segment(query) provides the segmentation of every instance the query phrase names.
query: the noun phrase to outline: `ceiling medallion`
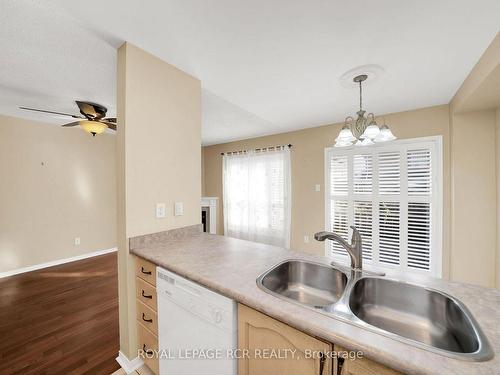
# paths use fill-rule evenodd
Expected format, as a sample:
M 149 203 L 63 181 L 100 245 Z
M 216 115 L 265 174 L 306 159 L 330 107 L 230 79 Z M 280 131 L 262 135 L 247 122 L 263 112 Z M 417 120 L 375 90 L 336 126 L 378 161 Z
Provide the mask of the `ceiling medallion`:
M 362 83 L 367 80 L 368 76 L 367 74 L 361 74 L 354 77 L 352 80 L 356 85 L 359 85 L 359 104 L 360 108 L 357 114 L 356 121 L 352 116 L 348 116 L 345 120 L 344 125 L 335 141 L 335 147 L 345 147 L 353 145 L 358 146 L 367 146 L 376 143 L 391 141 L 396 139 L 389 128 L 385 123 L 381 127 L 376 123 L 374 113 L 369 113 L 365 116 L 366 111 L 363 110 L 362 105 Z

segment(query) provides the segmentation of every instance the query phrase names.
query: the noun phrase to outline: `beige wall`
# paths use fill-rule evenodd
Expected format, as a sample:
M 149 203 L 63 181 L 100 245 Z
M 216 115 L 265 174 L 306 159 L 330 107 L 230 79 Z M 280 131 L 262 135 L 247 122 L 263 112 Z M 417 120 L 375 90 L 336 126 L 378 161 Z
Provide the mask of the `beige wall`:
M 498 230 L 500 209 L 497 208 L 499 202 L 500 184 L 498 185 L 500 169 L 500 136 L 498 132 L 498 107 L 500 103 L 500 91 L 497 87 L 500 83 L 500 33 L 495 38 L 463 83 L 450 103 L 450 114 L 452 138 L 452 164 L 453 168 L 452 187 L 453 194 L 452 221 L 452 248 L 454 253 L 452 275 L 454 279 L 500 288 L 500 258 Z
M 131 359 L 136 357 L 135 282 L 133 258 L 128 252 L 128 239 L 132 237 L 200 223 L 201 173 L 201 86 L 200 81 L 130 44 L 126 43 L 118 50 L 118 81 L 117 96 L 118 122 L 117 129 L 118 205 L 119 286 L 120 310 L 120 347 L 122 352 Z M 166 218 L 155 218 L 155 207 L 158 202 L 166 203 Z M 174 203 L 178 201 L 184 203 L 184 216 L 173 216 Z
M 500 108 L 497 108 L 496 113 L 496 138 L 496 166 L 497 202 L 496 236 L 496 279 L 495 286 L 500 289 L 500 231 Z
M 313 238 L 314 233 L 324 228 L 324 149 L 331 146 L 342 124 L 335 124 L 292 132 L 234 142 L 206 147 L 203 148 L 203 160 L 205 170 L 204 195 L 219 197 L 218 218 L 218 233 L 223 234 L 222 195 L 222 165 L 221 152 L 292 143 L 292 209 L 291 232 L 291 249 L 318 254 L 324 254 L 324 243 L 317 242 Z M 447 105 L 385 115 L 386 122 L 391 128 L 395 135 L 400 138 L 409 138 L 438 135 L 443 136 L 444 191 L 443 260 L 443 273 L 446 277 L 449 271 L 450 195 L 450 152 L 449 109 Z M 315 184 L 321 184 L 321 192 L 315 192 Z M 310 243 L 304 243 L 304 235 L 310 236 Z
M 64 128 L 55 125 L 10 117 L 0 116 L 0 169 L 1 173 L 0 194 L 0 273 L 7 271 L 116 247 L 116 204 L 115 135 L 104 134 L 94 138 L 77 128 Z M 74 237 L 81 237 L 81 245 L 74 246 Z
M 452 161 L 453 165 L 452 182 L 452 242 L 453 256 L 451 260 L 451 279 L 488 286 L 495 286 L 496 270 L 497 213 L 496 156 L 496 137 L 495 110 L 487 111 L 469 112 L 458 115 L 452 113 Z

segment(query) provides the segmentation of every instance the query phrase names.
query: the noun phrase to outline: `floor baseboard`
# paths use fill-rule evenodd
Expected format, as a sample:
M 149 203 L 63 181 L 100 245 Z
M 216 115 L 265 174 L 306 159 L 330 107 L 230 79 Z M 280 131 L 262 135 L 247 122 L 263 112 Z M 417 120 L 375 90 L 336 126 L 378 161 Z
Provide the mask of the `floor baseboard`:
M 63 264 L 71 262 L 85 259 L 97 256 L 103 255 L 117 251 L 117 247 L 113 247 L 115 248 L 106 249 L 71 257 L 48 262 L 30 266 L 12 270 L 4 272 L 0 272 L 0 279 L 3 278 L 19 274 L 33 271 L 45 268 Z
M 119 354 L 116 360 L 122 368 L 127 374 L 131 374 L 132 373 L 143 365 L 143 361 L 138 357 L 134 358 L 133 360 L 129 360 L 120 350 Z

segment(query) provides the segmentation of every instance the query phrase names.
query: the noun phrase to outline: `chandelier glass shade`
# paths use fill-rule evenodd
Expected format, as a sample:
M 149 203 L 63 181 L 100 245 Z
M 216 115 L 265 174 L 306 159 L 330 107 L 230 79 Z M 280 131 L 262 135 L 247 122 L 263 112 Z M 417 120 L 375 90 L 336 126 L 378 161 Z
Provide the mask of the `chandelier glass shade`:
M 367 146 L 396 139 L 387 125 L 385 124 L 379 127 L 376 121 L 373 113 L 369 113 L 365 116 L 365 112 L 362 108 L 362 82 L 368 78 L 367 75 L 362 74 L 353 78 L 354 82 L 359 84 L 360 98 L 360 107 L 355 121 L 353 117 L 349 116 L 345 119 L 344 125 L 335 141 L 335 147 L 346 147 L 354 145 L 357 146 Z

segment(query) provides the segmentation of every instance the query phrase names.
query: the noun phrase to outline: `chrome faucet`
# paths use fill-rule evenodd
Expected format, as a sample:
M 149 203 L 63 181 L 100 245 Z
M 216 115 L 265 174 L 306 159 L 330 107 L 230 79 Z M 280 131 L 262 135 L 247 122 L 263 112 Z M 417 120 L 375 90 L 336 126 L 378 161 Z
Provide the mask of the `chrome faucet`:
M 349 255 L 351 263 L 351 268 L 355 270 L 362 270 L 362 239 L 360 234 L 358 230 L 353 226 L 350 227 L 353 229 L 351 244 L 350 244 L 345 240 L 337 233 L 324 231 L 316 233 L 314 236 L 316 240 L 320 241 L 324 241 L 327 239 L 336 241 L 345 248 Z

